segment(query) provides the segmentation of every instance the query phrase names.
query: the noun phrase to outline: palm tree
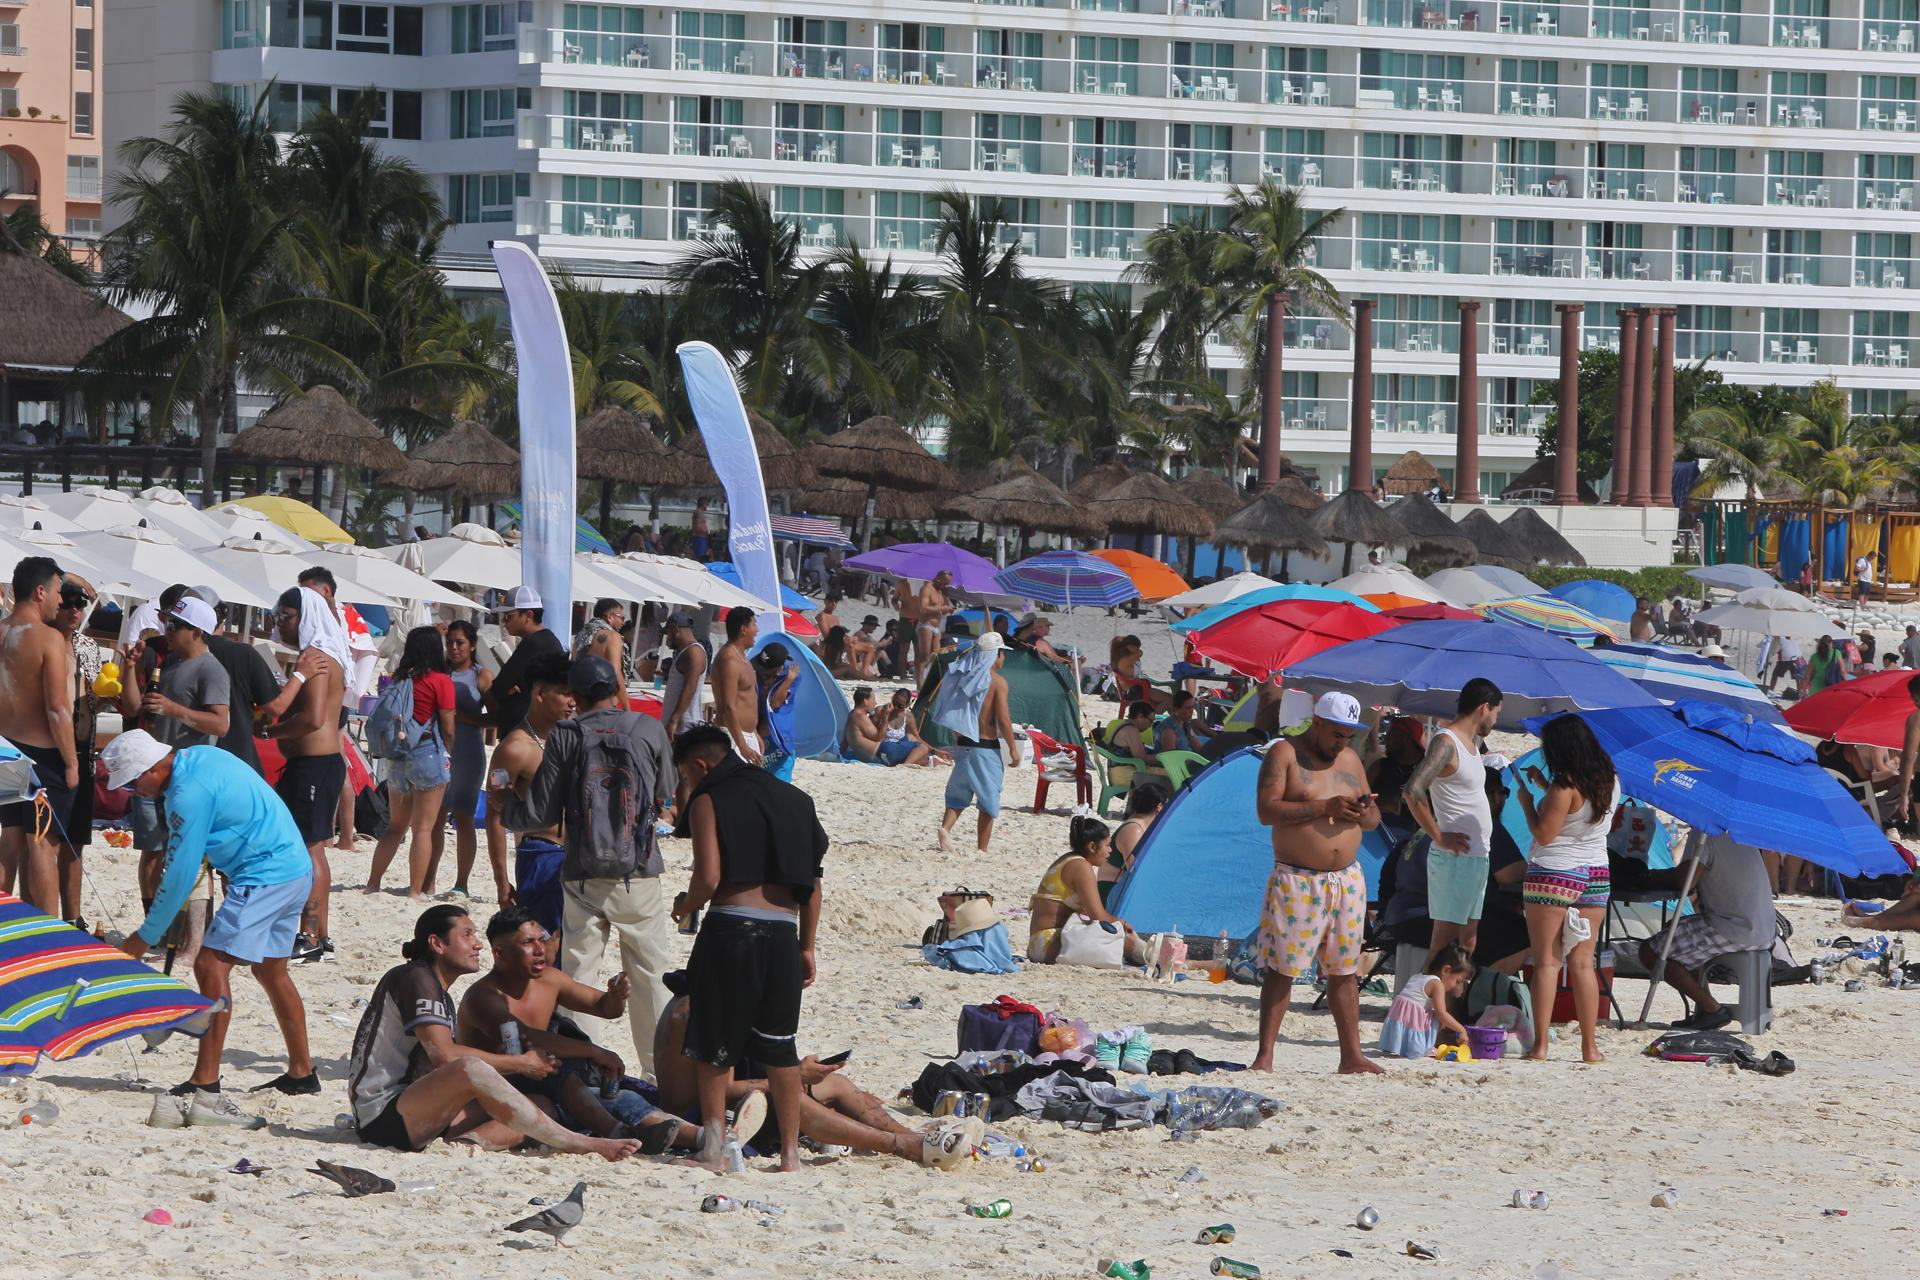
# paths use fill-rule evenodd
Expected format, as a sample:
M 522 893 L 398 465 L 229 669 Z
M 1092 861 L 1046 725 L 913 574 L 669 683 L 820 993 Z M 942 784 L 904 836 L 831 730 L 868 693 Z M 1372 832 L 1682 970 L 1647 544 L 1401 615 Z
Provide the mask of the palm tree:
M 292 394 L 321 375 L 356 386 L 362 379 L 350 360 L 315 335 L 325 318 L 351 306 L 288 286 L 300 275 L 287 232 L 295 214 L 280 199 L 286 180 L 278 143 L 265 114 L 265 93 L 244 109 L 215 92 L 190 92 L 179 97 L 166 135 L 137 137 L 121 145 L 108 199 L 128 210 L 128 218 L 103 241 L 104 282 L 110 302 L 148 306 L 152 313 L 122 329 L 90 353 L 86 366 L 104 380 L 147 379 L 162 389 L 153 409 L 155 425 L 169 425 L 189 406 L 197 418 L 203 458 L 203 499 L 212 500 L 218 436 L 237 431 L 239 382 L 277 397 Z
M 576 414 L 583 416 L 601 407 L 620 407 L 641 416 L 661 416 L 662 408 L 657 396 L 640 380 L 644 372 L 630 352 L 622 320 L 625 296 L 582 284 L 563 274 L 554 284 L 571 350 Z
M 845 363 L 837 414 L 841 421 L 856 422 L 879 413 L 910 422 L 922 418 L 929 400 L 927 382 L 934 348 L 930 281 L 914 272 L 895 272 L 891 257 L 875 263 L 852 244 L 834 253 L 817 309 L 821 320 L 840 336 Z
M 1347 306 L 1335 286 L 1311 265 L 1317 257 L 1317 242 L 1345 216 L 1344 208 L 1316 212 L 1306 207 L 1303 191 L 1268 180 L 1251 189 L 1234 188 L 1228 196 L 1229 226 L 1219 242 L 1215 270 L 1237 286 L 1231 312 L 1245 319 L 1244 343 L 1252 357 L 1264 354 L 1263 314 L 1269 301 L 1283 298 L 1296 313 L 1309 311 L 1324 314 L 1346 324 Z
M 39 257 L 76 283 L 90 285 L 94 282 L 91 272 L 73 257 L 65 242 L 53 232 L 41 215 L 36 201 L 27 200 L 10 212 L 0 215 L 6 234 L 28 254 Z M 4 188 L 0 188 L 0 202 L 4 202 L 11 194 Z
M 1222 254 L 1224 233 L 1198 219 L 1188 218 L 1151 231 L 1143 240 L 1143 258 L 1128 268 L 1128 278 L 1149 287 L 1140 310 L 1160 324 L 1153 346 L 1153 359 L 1161 379 L 1196 383 L 1207 375 L 1206 336 L 1238 307 L 1233 292 L 1218 266 Z
M 1790 439 L 1778 419 L 1756 420 L 1744 406 L 1702 408 L 1689 415 L 1681 425 L 1682 443 L 1703 457 L 1702 480 L 1717 487 L 1729 483 L 1744 483 L 1749 510 L 1754 504 L 1764 481 L 1772 477 L 1786 454 Z
M 422 261 L 433 257 L 448 223 L 441 200 L 428 179 L 410 162 L 381 154 L 366 136 L 378 98 L 372 90 L 359 95 L 344 115 L 323 108 L 305 120 L 290 142 L 284 161 L 284 196 L 290 205 L 303 211 L 302 224 L 323 228 L 337 244 L 405 253 Z

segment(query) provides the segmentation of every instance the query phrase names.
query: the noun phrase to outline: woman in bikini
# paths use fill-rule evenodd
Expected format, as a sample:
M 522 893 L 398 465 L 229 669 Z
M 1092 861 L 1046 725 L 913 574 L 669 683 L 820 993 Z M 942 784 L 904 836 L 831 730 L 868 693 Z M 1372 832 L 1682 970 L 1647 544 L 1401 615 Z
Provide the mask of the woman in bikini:
M 1055 861 L 1043 875 L 1030 904 L 1028 960 L 1049 965 L 1057 960 L 1060 931 L 1068 919 L 1076 915 L 1119 925 L 1126 932 L 1125 957 L 1129 963 L 1144 963 L 1145 945 L 1132 928 L 1106 910 L 1099 891 L 1098 872 L 1111 850 L 1107 825 L 1092 817 L 1075 817 L 1072 821 L 1069 852 Z

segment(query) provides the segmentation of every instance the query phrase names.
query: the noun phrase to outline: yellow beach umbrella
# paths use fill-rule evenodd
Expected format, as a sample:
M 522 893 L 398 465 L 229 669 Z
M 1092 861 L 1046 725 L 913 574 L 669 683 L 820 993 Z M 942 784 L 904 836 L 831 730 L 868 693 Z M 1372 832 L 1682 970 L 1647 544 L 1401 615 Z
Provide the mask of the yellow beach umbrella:
M 256 495 L 217 505 L 213 510 L 245 509 L 257 512 L 279 527 L 315 543 L 352 543 L 355 539 L 334 521 L 312 506 L 300 500 L 276 495 Z

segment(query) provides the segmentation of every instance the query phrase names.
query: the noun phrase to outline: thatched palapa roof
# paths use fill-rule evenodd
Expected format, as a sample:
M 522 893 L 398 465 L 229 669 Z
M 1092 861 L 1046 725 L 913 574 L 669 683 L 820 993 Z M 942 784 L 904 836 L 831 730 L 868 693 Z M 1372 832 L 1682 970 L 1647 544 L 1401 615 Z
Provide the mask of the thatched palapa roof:
M 1586 566 L 1587 561 L 1580 551 L 1531 507 L 1520 507 L 1501 524 L 1502 532 L 1528 552 L 1534 564 Z
M 1472 539 L 1479 550 L 1479 563 L 1505 567 L 1523 573 L 1534 566 L 1535 562 L 1529 558 L 1528 550 L 1505 531 L 1497 521 L 1482 508 L 1476 508 L 1457 523 L 1460 531 Z
M 795 498 L 796 509 L 805 513 L 859 520 L 865 515 L 868 486 L 862 482 L 844 477 L 820 475 L 810 487 L 800 490 Z M 875 519 L 926 522 L 935 516 L 935 504 L 932 496 L 879 486 L 874 492 Z
M 1082 501 L 1089 501 L 1101 495 L 1137 474 L 1136 470 L 1120 459 L 1114 459 L 1087 472 L 1071 483 L 1067 490 L 1070 497 Z
M 1154 473 L 1139 472 L 1086 503 L 1087 509 L 1105 521 L 1110 531 L 1198 538 L 1206 538 L 1213 530 L 1217 520 L 1209 510 L 1186 499 L 1166 480 Z
M 331 386 L 320 385 L 271 409 L 234 437 L 231 448 L 236 455 L 264 460 L 315 466 L 348 466 L 388 472 L 406 467 L 408 459 L 393 442 Z
M 803 459 L 779 430 L 762 415 L 750 409 L 747 414 L 759 458 L 765 487 L 771 490 L 803 489 L 816 484 L 819 478 L 813 467 Z M 712 468 L 700 431 L 694 430 L 687 433 L 674 447 L 688 469 L 682 486 L 693 488 L 720 488 L 719 480 Z
M 913 492 L 952 491 L 959 487 L 959 480 L 914 437 L 891 418 L 876 415 L 808 446 L 807 455 L 814 468 L 823 475 L 844 477 L 869 484 Z
M 1381 482 L 1384 492 L 1389 495 L 1403 495 L 1423 492 L 1441 480 L 1440 473 L 1426 457 L 1417 450 L 1408 450 L 1385 473 Z
M 1324 494 L 1300 475 L 1283 471 L 1280 479 L 1263 491 L 1279 496 L 1297 512 L 1304 516 L 1318 510 L 1327 500 Z
M 132 322 L 124 313 L 99 301 L 91 292 L 19 245 L 0 221 L 0 366 L 23 371 L 70 370 L 80 365 L 94 347 Z
M 1404 544 L 1409 538 L 1404 528 L 1366 494 L 1356 490 L 1348 489 L 1307 516 L 1309 526 L 1328 541 L 1356 545 L 1379 546 Z
M 519 453 L 472 420 L 465 420 L 410 455 L 407 465 L 381 478 L 419 492 L 449 489 L 472 499 L 492 499 L 512 496 L 520 492 L 522 476 Z
M 1210 511 L 1218 521 L 1242 509 L 1247 503 L 1247 496 L 1240 491 L 1230 479 L 1210 469 L 1196 468 L 1174 483 L 1175 490 L 1185 499 Z
M 635 486 L 675 486 L 687 483 L 690 470 L 684 457 L 655 436 L 638 415 L 619 407 L 605 405 L 579 422 L 576 429 L 576 469 L 579 477 Z
M 1216 527 L 1210 538 L 1212 542 L 1243 547 L 1253 550 L 1312 553 L 1323 553 L 1327 548 L 1326 541 L 1310 527 L 1302 513 L 1274 486 Z
M 1552 454 L 1538 459 L 1515 478 L 1499 495 L 1504 499 L 1532 491 L 1546 490 L 1550 494 L 1554 489 L 1557 460 Z M 1578 497 L 1582 503 L 1597 504 L 1599 500 L 1596 492 L 1583 479 L 1577 482 Z
M 1435 568 L 1453 567 L 1478 561 L 1478 546 L 1444 513 L 1421 492 L 1409 493 L 1387 508 L 1387 514 L 1407 531 L 1408 538 L 1403 544 L 1411 554 L 1431 562 Z
M 1107 532 L 1107 523 L 1086 504 L 1077 502 L 1025 463 L 1009 468 L 1007 478 L 946 500 L 940 507 L 940 513 L 991 523 L 1029 526 L 1038 530 L 1082 537 L 1099 537 Z

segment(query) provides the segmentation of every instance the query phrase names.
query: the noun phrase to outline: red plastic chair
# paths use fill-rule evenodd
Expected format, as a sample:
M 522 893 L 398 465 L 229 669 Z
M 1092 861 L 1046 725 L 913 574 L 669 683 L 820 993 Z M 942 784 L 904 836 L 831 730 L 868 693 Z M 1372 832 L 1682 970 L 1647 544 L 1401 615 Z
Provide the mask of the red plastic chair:
M 1072 761 L 1072 777 L 1076 790 L 1076 804 L 1091 805 L 1093 796 L 1093 783 L 1087 752 L 1083 747 L 1059 742 L 1035 730 L 1029 729 L 1029 738 L 1034 748 L 1036 766 L 1039 774 L 1032 812 L 1037 815 L 1043 812 L 1050 784 L 1054 780 L 1066 781 L 1061 769 L 1063 759 Z

